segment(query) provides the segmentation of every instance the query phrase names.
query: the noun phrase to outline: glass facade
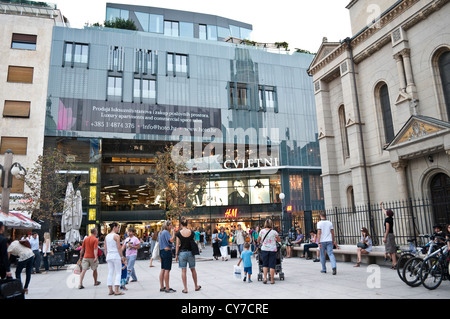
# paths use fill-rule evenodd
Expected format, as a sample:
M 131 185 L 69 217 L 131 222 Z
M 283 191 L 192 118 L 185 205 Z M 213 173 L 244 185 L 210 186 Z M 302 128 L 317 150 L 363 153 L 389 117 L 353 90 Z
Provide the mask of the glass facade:
M 87 174 L 85 211 L 89 214 L 89 223 L 108 221 L 141 222 L 157 221 L 163 218 L 166 208 L 164 194 L 159 194 L 147 180 L 155 171 L 155 154 L 169 144 L 189 150 L 188 167 L 193 173 L 206 180 L 205 187 L 199 188 L 190 200 L 196 205 L 192 215 L 200 219 L 223 218 L 225 213 L 236 208 L 240 219 L 281 214 L 282 205 L 293 204 L 293 212 L 309 211 L 323 204 L 320 161 L 313 90 L 312 83 L 306 71 L 314 57 L 306 54 L 280 55 L 253 48 L 216 41 L 206 41 L 182 37 L 193 32 L 191 26 L 180 22 L 178 27 L 179 36 L 106 29 L 100 30 L 95 28 L 73 29 L 54 27 L 48 95 L 46 129 L 46 145 L 64 149 L 70 157 Z M 60 65 L 67 55 L 68 43 L 82 43 L 89 46 L 89 68 L 76 64 L 70 69 Z M 209 28 L 206 22 L 205 33 L 219 37 L 227 32 L 218 28 Z M 141 22 L 151 27 L 151 14 L 147 19 L 136 15 Z M 282 203 L 279 196 L 282 192 L 287 196 Z M 170 19 L 172 32 L 176 25 Z M 96 172 L 96 178 L 87 178 Z
M 195 38 L 203 40 L 221 41 L 231 36 L 237 38 L 250 40 L 252 29 L 251 25 L 241 23 L 224 18 L 218 19 L 214 16 L 200 14 L 196 13 L 195 16 L 200 16 L 200 18 L 208 21 L 217 20 L 217 24 L 200 22 L 193 18 L 194 14 L 175 10 L 125 5 L 117 5 L 109 3 L 106 9 L 106 20 L 113 20 L 117 18 L 130 19 L 134 21 L 139 31 L 163 34 L 167 36 L 189 38 Z

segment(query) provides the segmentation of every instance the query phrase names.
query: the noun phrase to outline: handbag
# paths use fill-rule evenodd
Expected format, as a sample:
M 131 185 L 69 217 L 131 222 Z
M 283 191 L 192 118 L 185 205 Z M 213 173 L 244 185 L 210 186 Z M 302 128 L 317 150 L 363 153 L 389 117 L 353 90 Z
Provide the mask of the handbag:
M 369 246 L 365 243 L 359 242 L 357 243 L 357 247 L 364 249 L 365 249 Z
M 155 259 L 160 257 L 160 255 L 159 242 L 157 241 L 152 252 L 152 254 L 151 258 Z
M 191 239 L 190 241 L 191 247 L 192 256 L 193 255 L 200 255 L 199 249 L 197 244 L 195 243 L 194 239 Z

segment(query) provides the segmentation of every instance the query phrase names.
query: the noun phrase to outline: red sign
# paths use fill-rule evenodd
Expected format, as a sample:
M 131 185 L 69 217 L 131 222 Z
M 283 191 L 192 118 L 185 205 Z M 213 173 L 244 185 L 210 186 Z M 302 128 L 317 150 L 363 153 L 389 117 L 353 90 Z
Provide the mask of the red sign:
M 226 218 L 235 218 L 237 217 L 238 209 L 236 208 L 230 208 L 226 210 L 225 215 Z

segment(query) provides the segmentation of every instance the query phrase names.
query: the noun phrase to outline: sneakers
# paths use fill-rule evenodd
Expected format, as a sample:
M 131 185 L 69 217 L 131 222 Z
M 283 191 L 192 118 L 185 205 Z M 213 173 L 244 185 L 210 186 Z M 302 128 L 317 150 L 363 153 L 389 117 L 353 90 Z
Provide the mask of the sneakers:
M 246 282 L 247 278 L 247 276 L 244 276 L 243 282 Z M 248 283 L 252 283 L 253 282 L 250 277 L 248 280 Z

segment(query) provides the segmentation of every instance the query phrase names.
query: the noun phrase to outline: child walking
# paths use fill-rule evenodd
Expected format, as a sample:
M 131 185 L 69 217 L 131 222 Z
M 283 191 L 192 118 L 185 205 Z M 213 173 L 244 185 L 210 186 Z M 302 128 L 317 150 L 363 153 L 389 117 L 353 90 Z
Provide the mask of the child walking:
M 250 243 L 246 242 L 244 244 L 244 250 L 241 254 L 239 261 L 237 265 L 238 266 L 240 265 L 241 261 L 243 261 L 244 271 L 244 277 L 243 281 L 245 282 L 247 278 L 247 273 L 248 275 L 248 282 L 250 283 L 252 282 L 251 278 L 252 272 L 252 264 L 251 257 L 254 253 L 249 249 L 250 247 Z
M 128 276 L 127 266 L 127 262 L 125 259 L 122 263 L 121 281 L 120 289 L 125 291 L 129 289 L 126 288 L 127 274 Z

